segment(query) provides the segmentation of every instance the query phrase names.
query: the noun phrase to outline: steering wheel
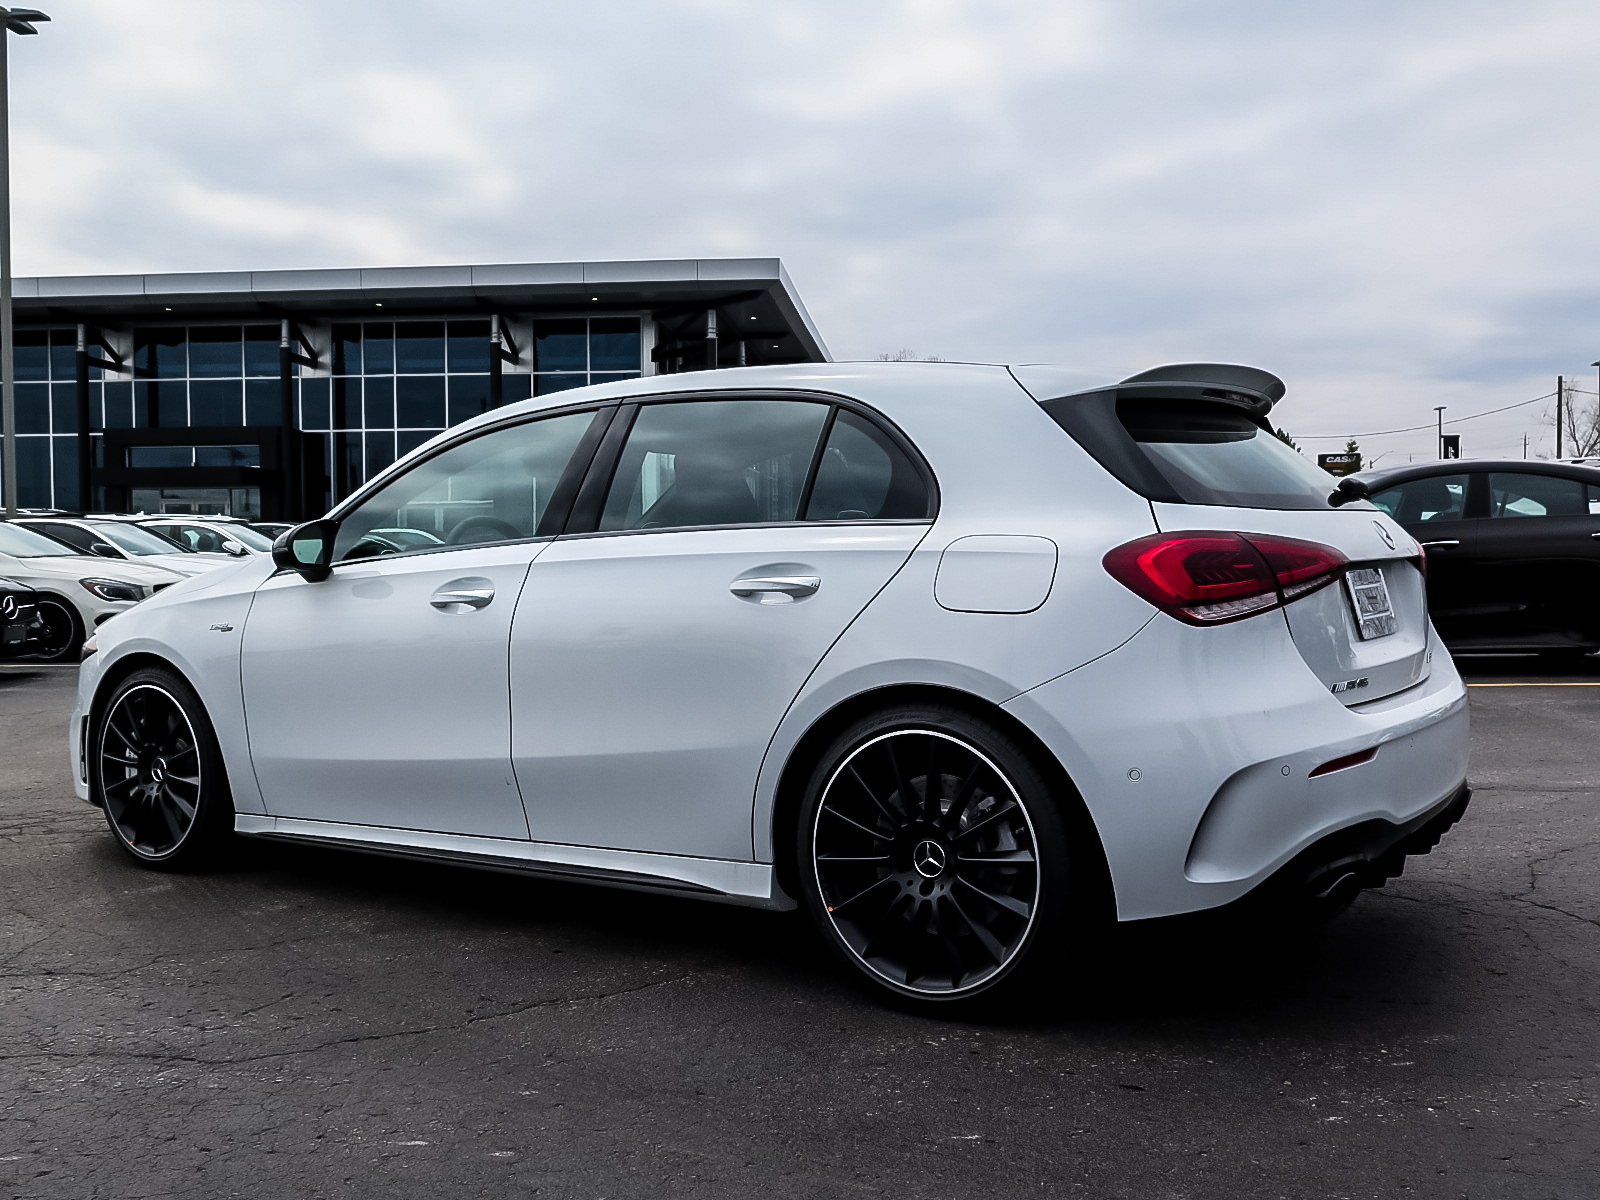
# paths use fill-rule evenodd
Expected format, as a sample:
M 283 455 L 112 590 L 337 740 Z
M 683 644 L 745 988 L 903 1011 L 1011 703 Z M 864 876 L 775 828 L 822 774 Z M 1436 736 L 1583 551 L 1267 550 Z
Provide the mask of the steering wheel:
M 462 545 L 496 541 L 521 539 L 525 536 L 520 529 L 506 521 L 490 516 L 473 516 L 465 519 L 452 529 L 446 539 L 446 545 Z

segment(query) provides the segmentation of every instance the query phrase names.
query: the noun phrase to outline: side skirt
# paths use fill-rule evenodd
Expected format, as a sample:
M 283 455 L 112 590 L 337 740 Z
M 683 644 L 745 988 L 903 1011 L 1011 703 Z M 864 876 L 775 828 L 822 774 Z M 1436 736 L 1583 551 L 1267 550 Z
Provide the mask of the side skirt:
M 451 864 L 656 893 L 666 892 L 744 906 L 783 911 L 793 909 L 796 903 L 777 887 L 772 864 L 677 856 L 506 839 L 500 839 L 240 813 L 235 815 L 235 832 L 241 835 Z

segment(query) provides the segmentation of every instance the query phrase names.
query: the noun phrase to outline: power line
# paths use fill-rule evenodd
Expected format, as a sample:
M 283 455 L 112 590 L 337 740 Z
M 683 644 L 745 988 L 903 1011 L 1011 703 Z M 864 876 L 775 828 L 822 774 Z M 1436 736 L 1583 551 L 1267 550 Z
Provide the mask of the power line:
M 1296 440 L 1337 440 L 1342 439 L 1386 436 L 1435 428 L 1434 424 L 1429 423 L 1400 429 L 1350 434 L 1326 435 L 1294 435 Z M 1523 407 L 1554 398 L 1555 391 L 1532 399 L 1458 418 L 1449 419 L 1443 423 L 1451 425 Z

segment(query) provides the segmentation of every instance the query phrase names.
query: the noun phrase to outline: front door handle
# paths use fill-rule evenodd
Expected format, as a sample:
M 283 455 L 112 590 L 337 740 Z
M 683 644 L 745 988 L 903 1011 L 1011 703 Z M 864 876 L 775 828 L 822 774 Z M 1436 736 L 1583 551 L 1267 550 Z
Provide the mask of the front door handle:
M 1459 540 L 1451 539 L 1447 540 L 1441 540 L 1421 542 L 1420 545 L 1424 547 L 1444 547 L 1459 546 Z M 1594 536 L 1600 536 L 1599 534 Z
M 1596 539 L 1600 539 L 1600 531 L 1598 531 L 1591 533 L 1591 537 Z
M 789 603 L 813 594 L 820 588 L 821 580 L 818 576 L 787 575 L 775 576 L 734 579 L 728 588 L 732 594 L 745 599 L 754 599 L 761 604 L 776 604 Z
M 495 591 L 492 581 L 479 577 L 470 577 L 450 581 L 436 590 L 430 598 L 430 604 L 441 611 L 448 613 L 463 613 L 484 608 L 494 599 Z

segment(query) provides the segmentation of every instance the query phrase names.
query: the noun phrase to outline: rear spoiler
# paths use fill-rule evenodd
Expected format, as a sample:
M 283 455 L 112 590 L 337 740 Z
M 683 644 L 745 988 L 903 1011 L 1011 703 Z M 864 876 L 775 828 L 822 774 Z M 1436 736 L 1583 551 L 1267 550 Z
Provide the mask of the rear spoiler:
M 1150 369 L 1108 386 L 1063 392 L 1061 387 L 1071 381 L 1081 385 L 1082 374 L 1053 366 L 1019 366 L 1010 368 L 1014 378 L 1038 402 L 1044 411 L 1106 469 L 1140 495 L 1155 501 L 1182 502 L 1183 497 L 1129 435 L 1116 414 L 1119 401 L 1188 401 L 1237 407 L 1256 425 L 1270 432 L 1267 415 L 1287 389 L 1281 379 L 1261 369 L 1241 365 L 1197 363 L 1168 365 Z
M 1103 396 L 1110 391 L 1116 399 L 1189 399 L 1236 405 L 1261 423 L 1287 390 L 1282 380 L 1267 371 L 1244 365 L 1208 363 L 1162 365 L 1136 374 L 1112 385 L 1081 390 L 1081 373 L 1051 366 L 1031 365 L 1011 367 L 1012 376 L 1038 402 Z M 1079 384 L 1078 388 L 1063 390 L 1068 381 Z

